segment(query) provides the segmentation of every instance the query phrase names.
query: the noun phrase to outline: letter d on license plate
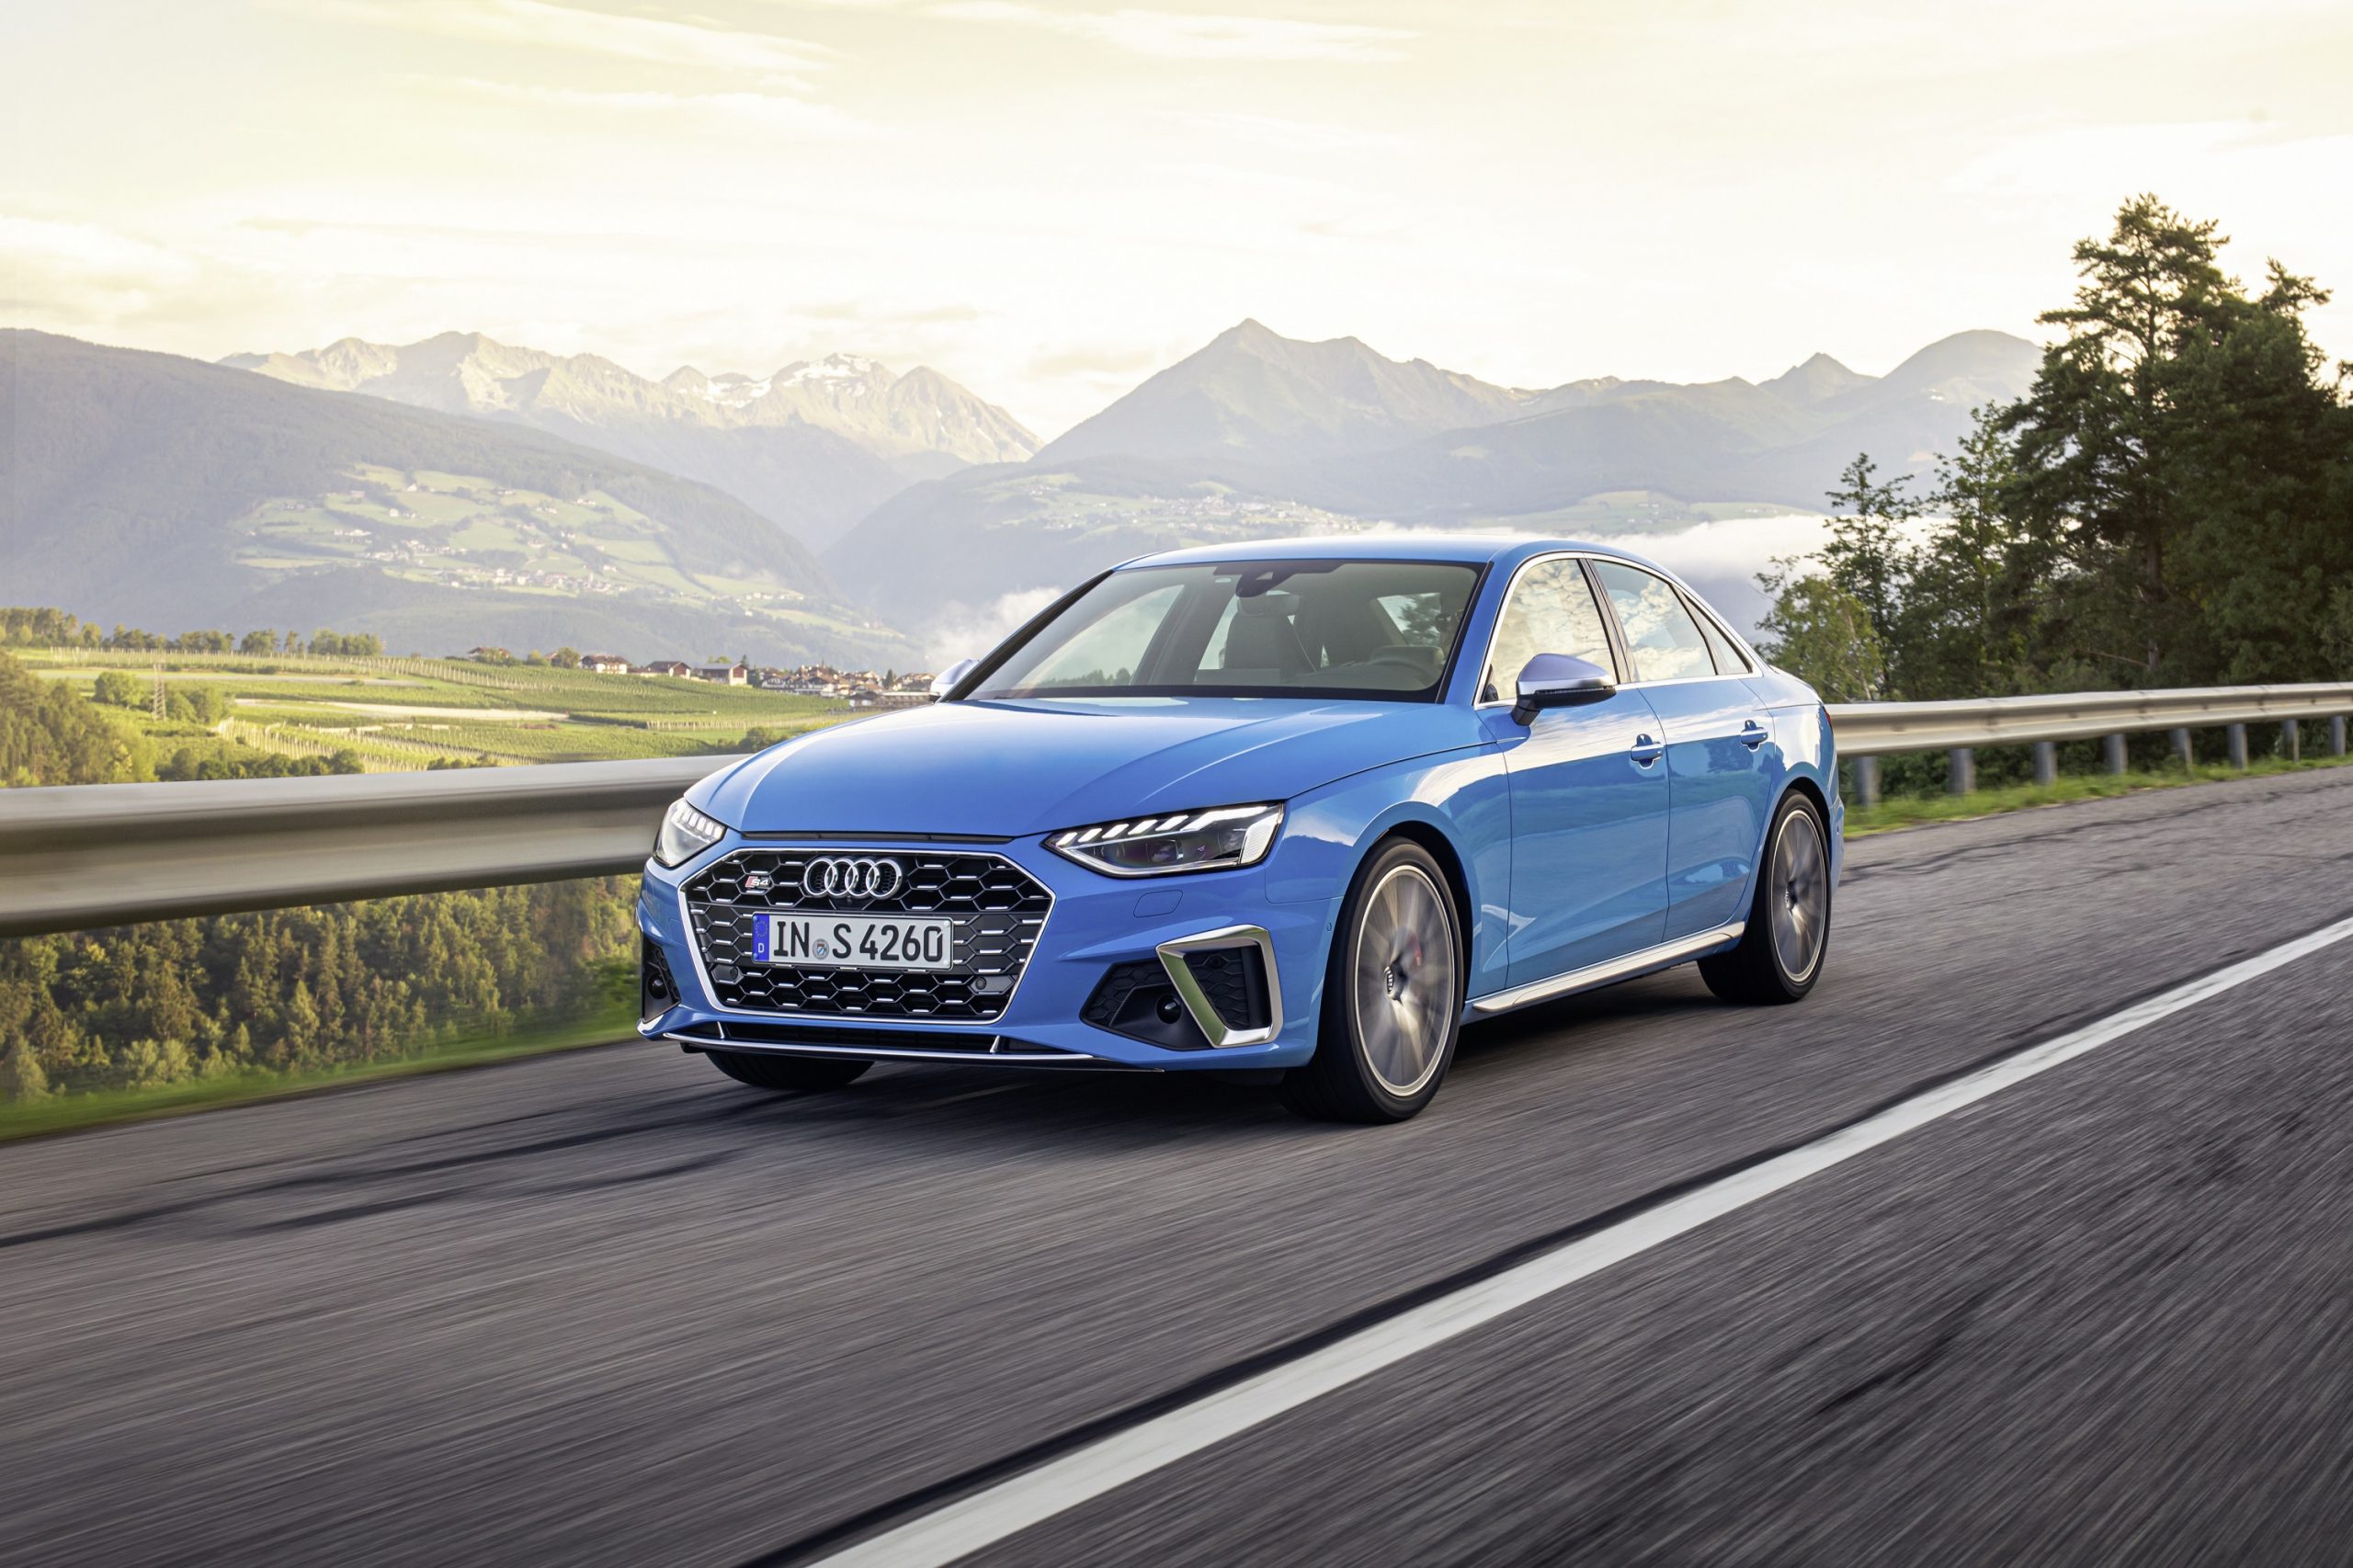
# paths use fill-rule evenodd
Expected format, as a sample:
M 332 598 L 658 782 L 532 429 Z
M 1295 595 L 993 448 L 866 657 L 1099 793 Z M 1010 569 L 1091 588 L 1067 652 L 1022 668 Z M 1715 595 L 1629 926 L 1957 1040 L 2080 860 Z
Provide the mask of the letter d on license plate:
M 762 914 L 756 915 L 752 959 L 756 963 L 905 971 L 945 971 L 954 967 L 953 919 L 938 917 L 881 917 L 855 915 Z

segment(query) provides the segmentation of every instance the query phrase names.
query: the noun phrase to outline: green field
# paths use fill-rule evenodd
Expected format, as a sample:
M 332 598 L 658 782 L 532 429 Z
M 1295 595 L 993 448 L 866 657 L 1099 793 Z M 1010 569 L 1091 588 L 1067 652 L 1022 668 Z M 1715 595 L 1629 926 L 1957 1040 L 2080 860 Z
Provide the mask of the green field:
M 160 659 L 167 689 L 208 689 L 225 700 L 225 716 L 209 723 L 154 718 L 145 707 L 104 707 L 109 720 L 147 738 L 159 760 L 178 751 L 252 748 L 295 756 L 329 756 L 349 751 L 367 771 L 408 771 L 440 764 L 502 765 L 721 754 L 740 750 L 752 731 L 774 738 L 843 721 L 851 711 L 830 701 L 670 677 L 608 676 L 535 665 L 490 665 L 447 659 L 344 658 L 305 655 L 161 654 L 22 649 L 15 656 L 43 677 L 69 683 L 86 697 L 105 670 L 130 674 L 148 694 Z

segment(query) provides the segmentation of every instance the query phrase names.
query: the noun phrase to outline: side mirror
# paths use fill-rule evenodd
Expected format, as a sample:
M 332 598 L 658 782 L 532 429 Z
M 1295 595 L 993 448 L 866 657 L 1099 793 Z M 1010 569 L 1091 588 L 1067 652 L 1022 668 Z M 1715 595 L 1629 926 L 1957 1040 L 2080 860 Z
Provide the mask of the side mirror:
M 928 689 L 933 701 L 942 699 L 969 675 L 978 663 L 977 659 L 966 658 L 954 663 L 934 678 Z
M 1610 672 L 1588 661 L 1565 654 L 1540 653 L 1531 658 L 1518 676 L 1512 718 L 1524 726 L 1531 723 L 1538 710 L 1601 699 L 1615 693 L 1618 682 Z

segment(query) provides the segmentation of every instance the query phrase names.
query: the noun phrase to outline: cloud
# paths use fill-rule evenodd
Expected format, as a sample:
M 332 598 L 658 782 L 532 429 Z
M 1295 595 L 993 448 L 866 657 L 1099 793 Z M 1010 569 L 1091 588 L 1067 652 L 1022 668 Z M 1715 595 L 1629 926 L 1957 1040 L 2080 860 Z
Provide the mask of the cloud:
M 771 33 L 591 9 L 551 0 L 332 0 L 333 13 L 365 22 L 475 40 L 575 51 L 667 65 L 799 76 L 831 63 L 836 53 L 824 46 Z
M 1062 595 L 1064 587 L 1047 585 L 1010 592 L 979 607 L 951 602 L 934 616 L 925 641 L 925 651 L 935 670 L 942 670 L 958 659 L 982 656 Z
M 1027 368 L 1030 375 L 1042 378 L 1128 376 L 1154 369 L 1165 362 L 1166 355 L 1159 349 L 1139 346 L 1106 346 L 1084 345 L 1040 355 L 1030 359 Z
M 879 128 L 834 108 L 787 95 L 756 92 L 676 93 L 654 90 L 606 91 L 531 85 L 472 78 L 436 84 L 472 96 L 543 109 L 574 110 L 604 117 L 652 118 L 669 127 L 693 125 L 732 132 L 752 130 L 836 137 L 874 135 Z
M 87 323 L 119 324 L 178 307 L 204 281 L 206 267 L 183 251 L 85 223 L 0 213 L 0 318 L 67 329 Z
M 1400 151 L 1411 145 L 1408 139 L 1395 132 L 1359 127 L 1233 112 L 1177 111 L 1171 116 L 1188 131 L 1235 141 L 1259 151 L 1270 146 L 1296 152 L 1349 153 Z
M 1275 62 L 1326 61 L 1357 63 L 1391 62 L 1407 58 L 1401 46 L 1418 35 L 1392 28 L 1269 17 L 1190 15 L 1136 7 L 1107 11 L 1053 11 L 1015 0 L 948 0 L 928 8 L 930 15 L 951 20 L 1025 26 L 1080 38 L 1142 55 L 1167 59 Z

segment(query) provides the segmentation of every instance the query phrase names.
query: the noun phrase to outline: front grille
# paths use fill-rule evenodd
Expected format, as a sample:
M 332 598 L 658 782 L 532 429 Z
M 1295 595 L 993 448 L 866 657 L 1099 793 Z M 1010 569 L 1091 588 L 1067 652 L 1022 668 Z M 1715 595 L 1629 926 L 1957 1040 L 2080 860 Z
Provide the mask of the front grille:
M 860 846 L 855 850 L 745 848 L 721 858 L 687 883 L 684 892 L 694 936 L 718 1004 L 731 1010 L 787 1014 L 986 1021 L 999 1017 L 1032 952 L 1052 901 L 1050 892 L 1016 863 L 996 855 L 885 851 Z M 954 919 L 955 970 L 933 973 L 754 962 L 754 916 L 762 911 L 802 911 L 862 915 L 945 915 Z M 803 890 L 804 874 L 812 860 L 846 858 L 896 861 L 904 880 L 887 897 L 838 896 Z

